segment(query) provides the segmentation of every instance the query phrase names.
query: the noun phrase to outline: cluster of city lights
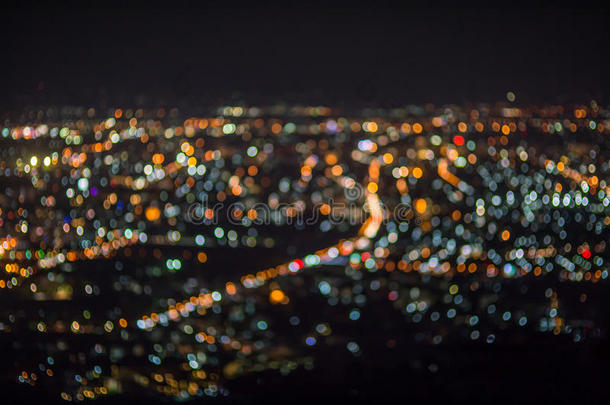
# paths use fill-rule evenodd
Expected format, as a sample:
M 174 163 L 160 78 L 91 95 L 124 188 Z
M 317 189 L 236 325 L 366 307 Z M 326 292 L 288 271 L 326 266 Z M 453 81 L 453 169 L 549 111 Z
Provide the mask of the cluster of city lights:
M 532 332 L 564 336 L 575 344 L 606 335 L 603 315 L 588 303 L 593 293 L 584 287 L 608 282 L 610 207 L 610 111 L 593 101 L 586 104 L 518 107 L 514 103 L 344 111 L 322 106 L 220 107 L 201 117 L 183 117 L 179 110 L 60 108 L 26 112 L 0 126 L 0 291 L 11 304 L 0 309 L 0 333 L 14 336 L 14 351 L 20 354 L 10 368 L 15 381 L 50 393 L 71 402 L 140 390 L 180 400 L 231 395 L 229 380 L 271 369 L 284 376 L 297 369 L 314 370 L 321 351 L 330 348 L 353 360 L 380 344 L 392 350 L 414 342 L 431 346 L 459 342 L 484 345 L 513 342 Z M 397 315 L 404 324 L 382 320 Z M 24 335 L 34 344 L 21 345 Z

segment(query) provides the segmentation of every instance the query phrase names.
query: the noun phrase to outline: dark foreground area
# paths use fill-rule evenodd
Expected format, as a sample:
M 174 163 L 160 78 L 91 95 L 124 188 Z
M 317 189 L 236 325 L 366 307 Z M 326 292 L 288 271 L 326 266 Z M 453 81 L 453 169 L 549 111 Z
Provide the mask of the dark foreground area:
M 349 361 L 337 364 L 340 359 L 319 363 L 315 371 L 298 371 L 286 376 L 280 376 L 278 372 L 266 372 L 254 377 L 239 379 L 227 385 L 236 393 L 225 399 L 207 398 L 183 402 L 188 404 L 207 403 L 234 403 L 253 404 L 294 402 L 299 403 L 348 401 L 358 403 L 367 403 L 385 400 L 392 401 L 413 400 L 440 403 L 498 403 L 502 404 L 527 403 L 604 403 L 610 397 L 605 384 L 607 377 L 605 371 L 610 354 L 605 343 L 575 347 L 570 344 L 559 344 L 541 339 L 539 343 L 523 346 L 479 348 L 475 347 L 431 348 L 414 346 L 404 353 L 415 359 L 389 368 L 374 362 Z M 8 403 L 66 403 L 26 388 L 15 390 L 15 386 L 4 384 L 2 390 Z M 132 393 L 121 397 L 98 399 L 96 403 L 104 404 L 144 402 L 148 404 L 171 403 L 171 401 L 152 398 L 145 394 Z M 439 365 L 438 371 L 424 370 L 424 364 L 431 361 Z M 377 356 L 398 356 L 394 353 L 380 351 Z

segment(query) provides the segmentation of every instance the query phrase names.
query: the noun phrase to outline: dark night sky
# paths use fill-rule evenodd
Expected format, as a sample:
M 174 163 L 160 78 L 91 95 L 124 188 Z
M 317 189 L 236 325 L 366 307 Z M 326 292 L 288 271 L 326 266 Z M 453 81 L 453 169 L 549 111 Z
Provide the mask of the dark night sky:
M 238 3 L 215 2 L 205 8 L 184 2 L 167 9 L 163 2 L 135 2 L 127 7 L 118 2 L 86 9 L 78 2 L 59 7 L 30 2 L 1 12 L 2 105 L 11 108 L 29 104 L 190 105 L 245 100 L 250 103 L 269 103 L 281 100 L 320 103 L 353 103 L 387 105 L 430 102 L 453 103 L 501 100 L 509 89 L 515 91 L 520 102 L 585 101 L 592 97 L 605 103 L 610 93 L 608 75 L 609 9 L 574 10 L 555 3 L 548 6 L 515 3 L 509 8 L 460 8 L 437 3 L 432 7 L 395 8 L 388 3 L 360 5 L 344 2 L 330 9 L 308 2 L 281 9 L 271 2 L 245 7 Z

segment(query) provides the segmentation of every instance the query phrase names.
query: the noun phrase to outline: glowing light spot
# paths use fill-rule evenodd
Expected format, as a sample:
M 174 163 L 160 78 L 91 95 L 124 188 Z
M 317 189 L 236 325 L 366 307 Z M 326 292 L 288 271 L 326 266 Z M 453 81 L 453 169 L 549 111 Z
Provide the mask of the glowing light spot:
M 272 304 L 277 304 L 284 303 L 288 300 L 287 299 L 286 295 L 280 290 L 274 290 L 269 294 L 269 299 Z
M 155 207 L 147 207 L 145 211 L 145 216 L 148 221 L 155 221 L 160 218 L 161 212 L 159 208 Z
M 427 203 L 425 199 L 417 199 L 415 202 L 415 208 L 418 213 L 422 214 L 426 211 L 427 207 Z

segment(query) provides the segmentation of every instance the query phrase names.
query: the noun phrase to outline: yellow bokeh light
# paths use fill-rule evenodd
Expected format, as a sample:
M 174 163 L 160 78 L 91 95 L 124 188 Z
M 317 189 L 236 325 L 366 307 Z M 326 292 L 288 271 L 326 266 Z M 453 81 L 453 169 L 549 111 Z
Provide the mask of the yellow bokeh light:
M 417 199 L 415 202 L 415 208 L 418 213 L 422 214 L 426 211 L 427 207 L 427 203 L 425 199 Z

